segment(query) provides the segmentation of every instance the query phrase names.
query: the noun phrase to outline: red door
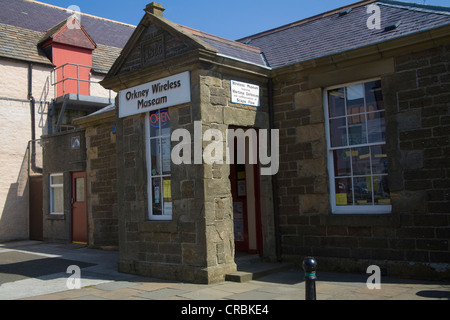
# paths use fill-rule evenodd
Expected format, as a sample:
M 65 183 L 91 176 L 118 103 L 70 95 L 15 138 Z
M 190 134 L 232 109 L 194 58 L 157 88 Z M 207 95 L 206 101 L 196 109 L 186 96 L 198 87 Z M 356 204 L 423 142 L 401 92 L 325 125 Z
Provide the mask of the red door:
M 77 172 L 72 174 L 72 242 L 76 243 L 87 244 L 87 226 L 86 185 L 86 172 Z

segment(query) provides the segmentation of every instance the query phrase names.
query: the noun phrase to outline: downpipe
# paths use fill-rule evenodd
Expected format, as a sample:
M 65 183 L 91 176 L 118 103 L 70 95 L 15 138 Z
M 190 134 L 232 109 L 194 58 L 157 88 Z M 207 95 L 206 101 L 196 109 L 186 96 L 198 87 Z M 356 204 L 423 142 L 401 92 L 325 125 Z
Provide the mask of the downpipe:
M 35 121 L 35 108 L 36 102 L 32 92 L 32 78 L 33 66 L 30 62 L 28 70 L 28 96 L 27 98 L 30 102 L 31 127 L 31 140 L 30 142 L 31 146 L 30 155 L 31 153 L 30 162 L 32 172 L 43 174 L 43 168 L 37 167 L 36 162 L 36 139 L 35 126 L 36 128 Z

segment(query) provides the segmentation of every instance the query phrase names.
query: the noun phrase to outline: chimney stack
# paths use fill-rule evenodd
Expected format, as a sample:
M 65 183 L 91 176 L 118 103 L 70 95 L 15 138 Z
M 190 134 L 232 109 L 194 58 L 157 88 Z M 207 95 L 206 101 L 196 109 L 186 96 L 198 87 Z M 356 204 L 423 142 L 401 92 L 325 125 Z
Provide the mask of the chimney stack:
M 152 2 L 148 4 L 144 10 L 145 11 L 151 13 L 156 16 L 161 17 L 163 17 L 163 13 L 165 10 L 160 3 Z

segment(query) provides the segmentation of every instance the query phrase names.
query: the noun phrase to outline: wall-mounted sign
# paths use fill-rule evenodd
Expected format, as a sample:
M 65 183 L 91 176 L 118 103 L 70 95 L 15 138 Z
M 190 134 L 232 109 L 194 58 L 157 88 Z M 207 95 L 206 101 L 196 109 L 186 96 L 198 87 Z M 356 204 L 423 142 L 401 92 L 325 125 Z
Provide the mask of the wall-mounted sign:
M 257 85 L 231 80 L 231 103 L 250 105 L 250 106 L 259 107 L 260 105 L 260 87 Z
M 190 73 L 188 71 L 179 74 L 123 90 L 119 92 L 119 117 L 121 118 L 151 111 L 176 105 L 190 102 L 191 98 L 190 91 Z

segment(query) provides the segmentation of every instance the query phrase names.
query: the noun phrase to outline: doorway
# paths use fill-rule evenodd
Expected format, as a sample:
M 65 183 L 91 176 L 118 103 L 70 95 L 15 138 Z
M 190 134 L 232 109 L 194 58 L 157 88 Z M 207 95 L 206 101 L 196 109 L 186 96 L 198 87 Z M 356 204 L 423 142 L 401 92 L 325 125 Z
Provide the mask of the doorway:
M 43 241 L 43 180 L 42 176 L 30 176 L 29 181 L 29 231 L 29 236 L 30 240 L 36 240 Z
M 86 193 L 86 172 L 76 172 L 72 174 L 72 193 L 71 197 L 72 209 L 72 243 L 87 244 L 88 240 L 87 239 L 88 232 L 87 231 L 87 216 Z
M 246 142 L 246 159 L 244 164 L 237 163 L 237 144 L 235 140 L 234 147 L 234 163 L 230 165 L 230 176 L 231 190 L 233 202 L 233 212 L 235 251 L 243 253 L 258 254 L 263 255 L 262 244 L 262 234 L 260 204 L 260 189 L 259 168 L 259 164 L 249 164 L 248 155 L 249 146 Z

